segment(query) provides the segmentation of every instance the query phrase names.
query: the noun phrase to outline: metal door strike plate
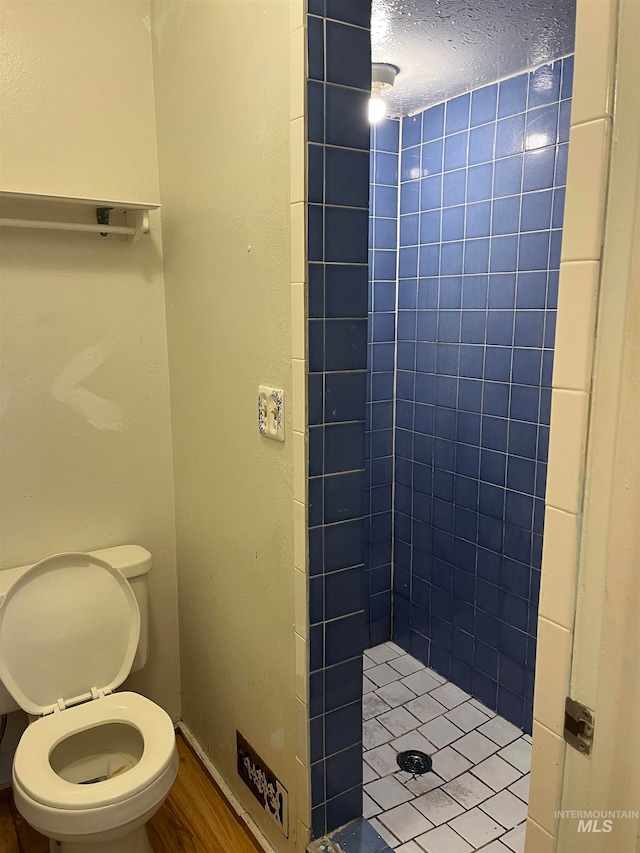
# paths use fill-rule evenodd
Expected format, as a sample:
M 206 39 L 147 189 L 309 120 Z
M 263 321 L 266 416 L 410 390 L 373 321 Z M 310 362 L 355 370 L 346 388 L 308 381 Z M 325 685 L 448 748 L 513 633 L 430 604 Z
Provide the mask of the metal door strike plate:
M 580 752 L 588 756 L 591 752 L 595 721 L 593 714 L 588 708 L 567 696 L 565 704 L 564 735 L 565 741 Z

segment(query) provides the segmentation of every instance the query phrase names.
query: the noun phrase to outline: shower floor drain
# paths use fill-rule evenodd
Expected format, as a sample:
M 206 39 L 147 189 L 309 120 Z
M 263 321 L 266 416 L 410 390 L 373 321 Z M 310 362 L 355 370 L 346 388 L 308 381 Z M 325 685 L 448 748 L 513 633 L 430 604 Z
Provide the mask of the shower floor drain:
M 404 771 L 411 773 L 415 776 L 423 774 L 432 771 L 432 759 L 427 754 L 417 750 L 410 750 L 402 752 L 397 755 L 397 765 Z

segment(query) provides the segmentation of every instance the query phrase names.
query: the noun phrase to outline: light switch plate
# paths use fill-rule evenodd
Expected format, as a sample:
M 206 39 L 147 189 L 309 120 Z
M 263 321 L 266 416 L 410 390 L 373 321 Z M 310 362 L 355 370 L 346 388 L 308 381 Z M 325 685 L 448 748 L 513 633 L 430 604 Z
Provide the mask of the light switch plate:
M 261 435 L 281 442 L 285 441 L 284 428 L 284 393 L 282 389 L 277 389 L 270 386 L 260 385 L 258 391 L 258 425 Z

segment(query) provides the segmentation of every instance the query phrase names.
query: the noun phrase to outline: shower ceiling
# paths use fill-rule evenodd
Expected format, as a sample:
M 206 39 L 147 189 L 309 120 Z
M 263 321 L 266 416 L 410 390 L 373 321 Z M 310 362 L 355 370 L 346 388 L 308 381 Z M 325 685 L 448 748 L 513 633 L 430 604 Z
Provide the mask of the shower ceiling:
M 400 68 L 394 89 L 385 98 L 389 115 L 406 115 L 470 90 L 571 53 L 574 47 L 575 0 L 372 0 L 372 58 L 374 62 L 392 63 Z

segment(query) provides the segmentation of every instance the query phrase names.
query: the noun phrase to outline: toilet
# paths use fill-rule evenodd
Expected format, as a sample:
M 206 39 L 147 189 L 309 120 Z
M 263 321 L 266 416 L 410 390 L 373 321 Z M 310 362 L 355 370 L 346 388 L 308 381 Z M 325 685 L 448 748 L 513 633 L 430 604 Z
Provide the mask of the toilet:
M 33 828 L 50 839 L 50 853 L 152 853 L 145 826 L 169 793 L 179 767 L 173 722 L 164 710 L 146 698 L 133 692 L 114 692 L 131 672 L 144 667 L 148 653 L 147 575 L 152 565 L 150 552 L 139 546 L 121 546 L 90 553 L 63 553 L 34 564 L 0 572 L 0 688 L 0 715 L 20 707 L 28 713 L 30 722 L 17 747 L 12 772 L 15 807 Z

